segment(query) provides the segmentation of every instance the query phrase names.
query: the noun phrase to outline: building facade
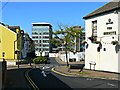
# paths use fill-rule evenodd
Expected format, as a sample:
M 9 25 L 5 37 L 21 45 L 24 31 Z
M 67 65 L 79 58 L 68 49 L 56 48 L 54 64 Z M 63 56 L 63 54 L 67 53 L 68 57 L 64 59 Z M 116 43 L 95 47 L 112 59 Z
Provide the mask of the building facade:
M 29 53 L 29 43 L 30 39 L 28 38 L 30 38 L 28 34 L 26 32 L 24 35 L 24 39 L 23 37 L 24 41 L 24 47 L 22 53 L 23 51 L 23 56 L 21 57 L 26 58 L 27 56 L 28 51 Z
M 16 33 L 12 31 L 4 25 L 2 24 L 0 24 L 0 58 L 3 58 L 7 60 L 10 59 L 8 60 L 12 59 L 10 60 L 17 59 L 17 55 L 14 56 L 14 49 L 17 50 L 17 42 L 14 46 L 14 42 L 17 38 L 17 33 Z
M 23 52 L 22 52 L 24 45 L 23 37 L 24 33 L 24 30 L 22 30 L 21 31 L 20 26 L 8 26 L 9 29 L 17 34 L 17 38 L 14 42 L 14 45 L 16 44 L 17 44 L 17 49 L 18 50 L 20 51 L 18 57 L 16 58 L 22 59 L 22 56 Z M 15 49 L 16 47 L 14 46 L 14 51 L 15 53 Z M 14 55 L 14 60 L 15 58 L 15 54 Z
M 51 27 L 50 23 L 32 23 L 32 40 L 34 41 L 35 45 L 35 51 L 37 56 L 40 56 L 41 53 L 43 56 L 48 56 L 49 54 L 50 51 L 51 53 L 52 47 L 52 46 L 50 42 L 50 41 L 52 37 L 52 25 Z
M 34 41 L 30 38 L 28 33 L 25 33 L 24 36 L 23 40 L 24 38 L 24 45 L 22 57 L 25 58 L 30 57 L 28 58 L 33 57 L 35 56 L 35 50 Z
M 120 73 L 120 68 L 118 68 L 120 64 L 120 1 L 118 2 L 110 2 L 106 4 L 100 8 L 96 10 L 84 17 L 85 21 L 86 35 L 86 41 L 85 58 L 85 68 L 88 69 L 93 69 L 103 71 L 115 72 Z

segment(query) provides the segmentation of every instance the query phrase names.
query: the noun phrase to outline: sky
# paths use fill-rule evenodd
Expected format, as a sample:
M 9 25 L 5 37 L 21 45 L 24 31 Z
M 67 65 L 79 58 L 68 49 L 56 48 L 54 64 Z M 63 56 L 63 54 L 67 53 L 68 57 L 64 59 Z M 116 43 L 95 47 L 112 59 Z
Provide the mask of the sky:
M 53 27 L 52 26 L 53 30 L 54 31 L 58 30 L 58 24 L 66 25 L 71 26 L 79 25 L 80 26 L 85 27 L 85 23 L 84 25 L 85 20 L 82 18 L 93 11 L 97 9 L 107 3 L 105 2 L 12 2 L 4 3 L 6 2 L 2 3 L 2 22 L 9 25 L 14 26 L 12 25 L 17 25 L 21 27 L 21 29 L 28 33 L 30 36 L 31 38 L 32 30 L 32 23 L 35 22 L 46 22 L 50 23 Z

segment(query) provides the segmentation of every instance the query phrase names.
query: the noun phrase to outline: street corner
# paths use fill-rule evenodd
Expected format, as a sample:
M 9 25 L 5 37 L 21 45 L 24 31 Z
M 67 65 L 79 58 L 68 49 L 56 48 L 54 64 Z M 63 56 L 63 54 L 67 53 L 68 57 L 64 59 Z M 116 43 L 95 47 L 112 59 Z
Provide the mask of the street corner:
M 54 67 L 51 69 L 53 72 L 63 76 L 72 77 L 78 77 L 91 78 L 101 79 L 112 80 L 119 80 L 118 75 L 116 74 L 104 72 L 100 72 L 91 70 L 87 70 L 85 69 L 81 72 L 78 70 L 74 70 L 68 71 L 68 68 L 65 66 L 56 66 L 58 67 Z

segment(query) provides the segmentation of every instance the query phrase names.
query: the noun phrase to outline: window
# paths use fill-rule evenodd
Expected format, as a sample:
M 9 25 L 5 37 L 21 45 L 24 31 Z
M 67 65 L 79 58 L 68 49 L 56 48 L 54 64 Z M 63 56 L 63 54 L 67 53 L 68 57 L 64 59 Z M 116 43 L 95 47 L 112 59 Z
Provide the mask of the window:
M 38 38 L 38 36 L 32 36 L 33 39 Z
M 43 36 L 43 38 L 49 39 L 49 36 Z
M 39 51 L 41 51 L 41 48 L 39 48 Z
M 35 43 L 38 43 L 38 40 L 34 40 Z
M 92 22 L 92 37 L 94 38 L 93 42 L 97 40 L 97 20 L 93 21 Z
M 39 34 L 36 32 L 32 32 L 32 34 L 37 35 Z
M 35 36 L 32 36 L 32 38 L 35 38 Z
M 49 40 L 43 40 L 43 43 L 49 43 Z
M 49 47 L 49 44 L 43 44 L 43 47 Z
M 49 35 L 49 32 L 44 32 L 43 35 Z
M 38 45 L 41 47 L 41 44 Z
M 39 40 L 39 43 L 41 43 L 41 40 Z
M 49 49 L 47 48 L 43 48 L 43 51 L 49 51 Z
M 97 36 L 97 20 L 93 21 L 92 22 L 92 36 L 98 37 Z
M 39 44 L 35 44 L 35 46 L 39 46 Z
M 106 51 L 106 48 L 103 48 L 103 51 Z

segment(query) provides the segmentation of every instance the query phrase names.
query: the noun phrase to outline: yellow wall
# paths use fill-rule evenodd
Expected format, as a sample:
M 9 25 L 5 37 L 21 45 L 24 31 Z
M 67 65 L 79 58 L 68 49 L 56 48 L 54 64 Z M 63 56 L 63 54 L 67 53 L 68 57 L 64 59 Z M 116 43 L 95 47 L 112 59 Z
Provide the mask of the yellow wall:
M 7 59 L 14 59 L 14 42 L 17 38 L 17 34 L 16 33 L 1 25 L 0 26 L 0 37 L 2 40 L 1 44 L 0 42 L 1 47 L 0 45 L 1 48 L 2 46 L 2 49 L 0 48 L 0 58 L 3 58 L 2 56 L 2 53 L 5 52 L 5 57 L 4 58 Z M 15 46 L 17 49 L 17 45 L 16 47 L 17 43 Z M 15 57 L 18 57 L 16 55 L 15 55 Z M 1 34 L 2 34 L 2 35 L 1 36 Z M 15 58 L 15 59 L 16 59 L 16 58 Z
M 2 50 L 2 27 L 0 25 L 0 59 L 2 56 L 2 52 L 1 54 Z

